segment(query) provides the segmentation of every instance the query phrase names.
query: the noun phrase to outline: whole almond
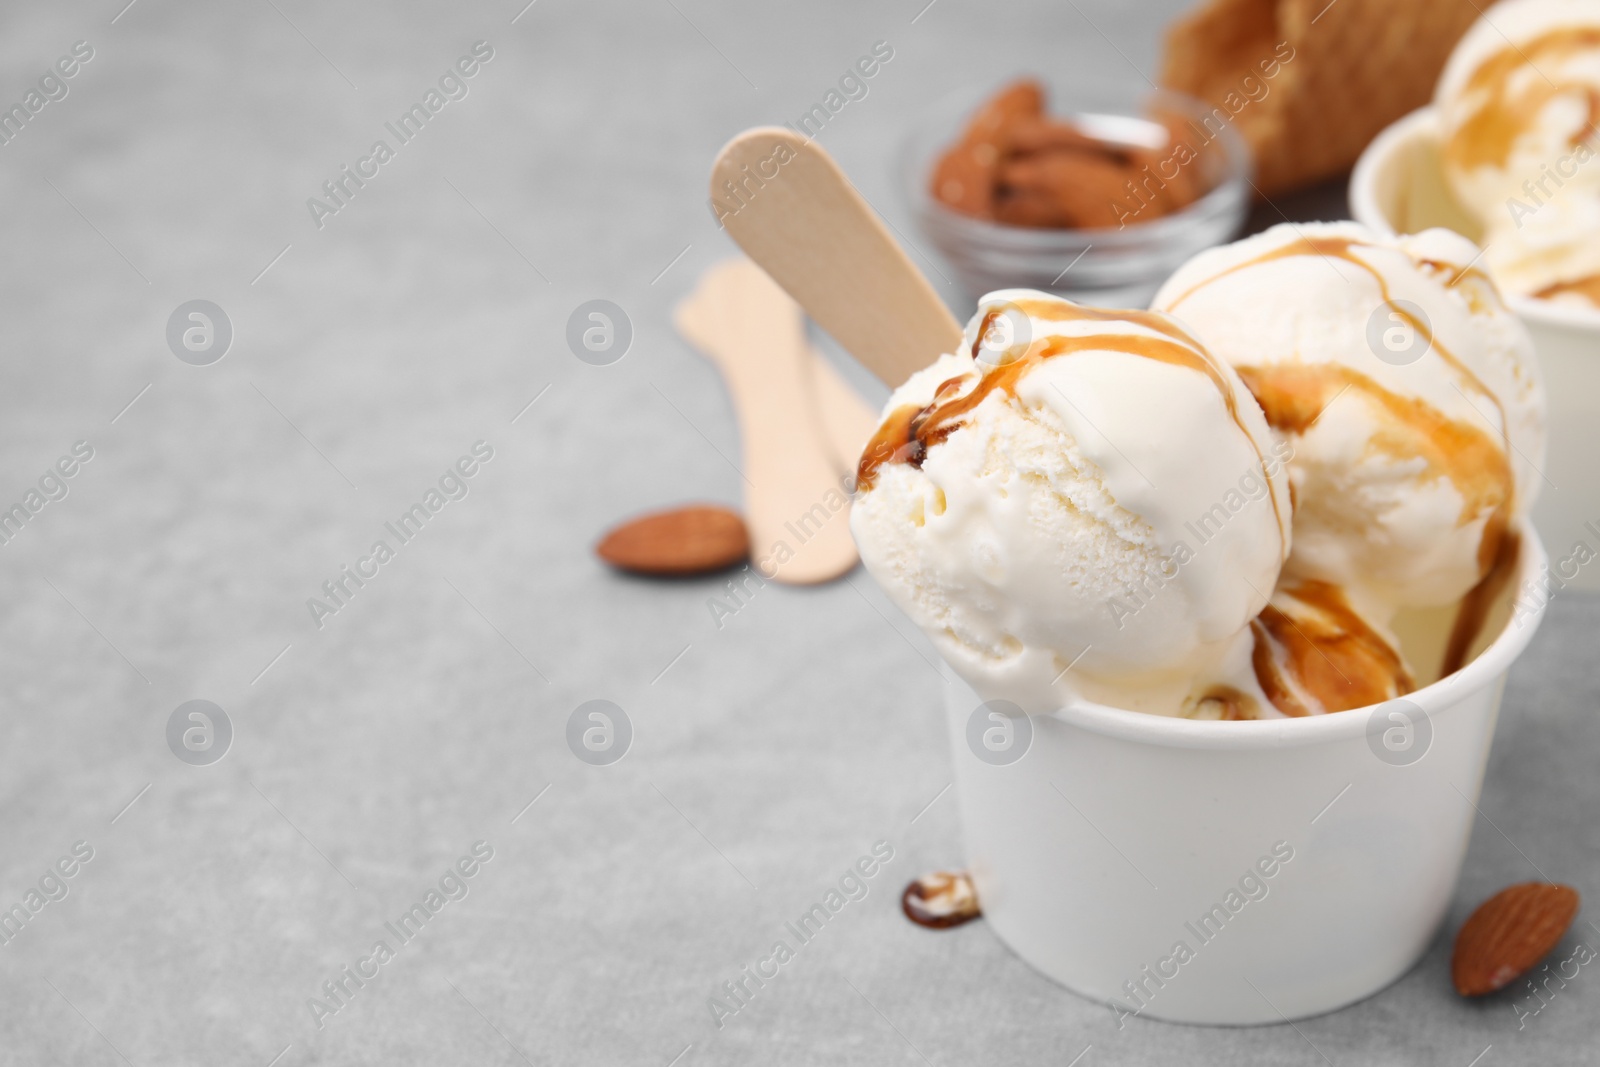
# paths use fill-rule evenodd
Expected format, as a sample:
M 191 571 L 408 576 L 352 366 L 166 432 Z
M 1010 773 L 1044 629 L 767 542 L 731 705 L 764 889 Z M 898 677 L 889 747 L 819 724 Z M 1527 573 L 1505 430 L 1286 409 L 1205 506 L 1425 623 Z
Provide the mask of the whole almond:
M 689 576 L 722 570 L 742 562 L 749 555 L 749 538 L 743 519 L 734 511 L 719 506 L 695 505 L 640 516 L 615 527 L 602 538 L 594 551 L 602 560 L 622 570 L 653 576 Z
M 1452 979 L 1457 992 L 1465 996 L 1478 996 L 1499 990 L 1529 970 L 1558 943 L 1576 915 L 1580 900 L 1578 892 L 1567 886 L 1548 883 L 1524 883 L 1505 888 L 1478 907 L 1457 933 L 1452 962 Z

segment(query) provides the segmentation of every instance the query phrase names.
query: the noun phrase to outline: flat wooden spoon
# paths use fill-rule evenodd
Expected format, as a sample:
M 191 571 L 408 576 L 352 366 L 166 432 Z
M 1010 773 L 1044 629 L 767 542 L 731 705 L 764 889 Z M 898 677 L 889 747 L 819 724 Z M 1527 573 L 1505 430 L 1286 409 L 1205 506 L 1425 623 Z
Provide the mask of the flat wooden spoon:
M 798 302 L 805 312 L 884 382 L 894 387 L 947 352 L 955 352 L 961 341 L 962 329 L 940 298 L 830 156 L 820 146 L 783 127 L 759 127 L 736 136 L 720 152 L 711 172 L 711 198 L 723 225 L 743 250 Z
M 708 269 L 693 292 L 676 309 L 675 324 L 680 333 L 718 366 L 731 392 L 740 427 L 746 488 L 745 517 L 750 533 L 752 562 L 763 576 L 794 585 L 833 580 L 853 568 L 858 558 L 848 527 L 849 488 L 814 402 L 813 359 L 800 309 L 760 268 L 740 257 Z
M 813 346 L 809 365 L 816 411 L 821 423 L 823 434 L 829 443 L 836 467 L 841 474 L 855 473 L 862 454 L 879 424 L 879 415 L 844 378 L 828 359 Z

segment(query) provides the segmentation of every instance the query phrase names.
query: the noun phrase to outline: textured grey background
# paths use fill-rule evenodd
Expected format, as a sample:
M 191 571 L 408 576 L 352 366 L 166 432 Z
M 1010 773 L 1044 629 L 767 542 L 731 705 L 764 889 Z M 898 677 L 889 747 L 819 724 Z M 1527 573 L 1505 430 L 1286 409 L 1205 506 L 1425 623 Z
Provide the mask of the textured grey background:
M 922 3 L 752 5 L 695 0 L 385 4 L 99 2 L 7 6 L 0 32 L 0 100 L 10 103 L 77 39 L 97 55 L 0 156 L 1 225 L 0 500 L 9 505 L 80 438 L 96 456 L 0 556 L 0 905 L 10 906 L 78 839 L 96 850 L 69 887 L 0 952 L 0 1062 L 9 1064 L 708 1063 L 1569 1063 L 1592 1059 L 1600 980 L 1587 969 L 1520 1032 L 1509 998 L 1467 1005 L 1448 992 L 1446 941 L 1399 984 L 1353 1009 L 1291 1027 L 1207 1031 L 1139 1021 L 1118 1032 L 1110 1014 L 1037 978 L 977 923 L 942 935 L 911 927 L 896 908 L 906 878 L 961 857 L 930 649 L 862 574 L 817 590 L 767 588 L 718 631 L 705 604 L 720 582 L 643 583 L 609 574 L 589 554 L 595 535 L 623 514 L 689 499 L 738 501 L 737 432 L 718 377 L 670 331 L 669 310 L 704 267 L 730 252 L 703 203 L 708 160 L 738 128 L 799 116 L 880 38 L 896 57 L 821 136 L 872 200 L 909 230 L 892 188 L 890 151 L 924 95 L 1032 69 L 1139 86 L 1172 5 Z M 1513 677 L 1452 927 L 1492 889 L 1543 873 L 1587 891 L 1597 881 L 1595 599 L 1565 596 Z M 480 38 L 496 53 L 471 86 L 319 232 L 303 203 Z M 705 1004 L 878 839 L 896 849 L 885 872 L 721 1031 Z M 480 838 L 495 848 L 464 901 L 453 903 L 319 1031 L 305 1003 Z M 320 631 L 304 604 L 480 438 L 496 455 L 442 514 Z M 571 709 L 596 696 L 621 703 L 637 728 L 633 751 L 608 769 L 580 765 L 562 741 Z M 626 359 L 600 369 L 575 360 L 562 339 L 571 309 L 598 296 L 626 307 L 637 335 Z M 220 703 L 237 730 L 232 752 L 209 768 L 179 763 L 163 740 L 171 710 L 194 697 Z M 180 364 L 163 341 L 170 311 L 194 297 L 220 303 L 236 329 L 230 354 L 209 368 Z

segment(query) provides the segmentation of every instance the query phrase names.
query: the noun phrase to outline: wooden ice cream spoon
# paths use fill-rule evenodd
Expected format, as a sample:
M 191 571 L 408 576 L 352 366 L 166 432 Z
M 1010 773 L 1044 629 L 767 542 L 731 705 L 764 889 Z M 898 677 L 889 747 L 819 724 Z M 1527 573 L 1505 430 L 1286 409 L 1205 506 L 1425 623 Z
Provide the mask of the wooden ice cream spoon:
M 721 150 L 712 168 L 711 193 L 724 227 L 749 256 L 852 355 L 892 387 L 959 345 L 963 331 L 944 303 L 834 161 L 821 147 L 786 128 L 760 127 L 739 134 Z
M 875 422 L 869 408 L 812 353 L 800 308 L 760 269 L 743 257 L 713 266 L 676 310 L 675 324 L 680 333 L 718 366 L 732 395 L 741 431 L 746 521 L 750 536 L 752 563 L 765 577 L 792 584 L 809 584 L 835 579 L 854 567 L 858 556 L 847 523 L 854 458 L 846 465 L 839 462 L 836 437 L 857 438 L 849 447 L 858 453 Z

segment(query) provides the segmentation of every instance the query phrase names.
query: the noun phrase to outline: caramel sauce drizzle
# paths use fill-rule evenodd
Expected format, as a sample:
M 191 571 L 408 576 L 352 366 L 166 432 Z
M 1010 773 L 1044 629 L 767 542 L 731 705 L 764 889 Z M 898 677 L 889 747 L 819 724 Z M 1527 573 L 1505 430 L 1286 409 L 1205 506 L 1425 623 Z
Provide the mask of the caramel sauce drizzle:
M 1480 571 L 1486 572 L 1499 553 L 1501 539 L 1509 526 L 1514 500 L 1514 487 L 1508 455 L 1509 440 L 1497 459 L 1489 460 L 1488 452 L 1496 451 L 1489 434 L 1475 426 L 1446 418 L 1426 403 L 1397 398 L 1368 377 L 1352 370 L 1342 370 L 1340 382 L 1358 388 L 1412 428 L 1413 435 L 1380 433 L 1373 443 L 1404 459 L 1415 456 L 1414 442 L 1427 442 L 1427 453 L 1419 457 L 1450 476 L 1469 506 L 1463 507 L 1462 522 L 1468 521 L 1493 499 L 1499 500 L 1485 526 L 1478 553 Z M 1320 255 L 1345 261 L 1367 273 L 1378 287 L 1382 301 L 1430 343 L 1431 348 L 1479 394 L 1489 400 L 1499 414 L 1503 432 L 1509 428 L 1503 404 L 1484 382 L 1443 344 L 1426 325 L 1395 302 L 1382 273 L 1354 253 L 1355 248 L 1371 246 L 1359 238 L 1303 235 L 1290 243 L 1232 267 L 1189 288 L 1168 306 L 1174 309 L 1200 289 L 1230 274 L 1269 262 L 1306 255 Z M 1320 375 L 1308 372 L 1324 364 L 1285 363 L 1240 371 L 1275 428 L 1303 431 L 1339 392 L 1327 392 Z M 1453 460 L 1448 449 L 1470 446 L 1471 462 Z M 1504 487 L 1497 494 L 1486 487 L 1487 475 L 1500 480 Z M 1450 285 L 1475 274 L 1471 269 L 1459 272 Z M 1426 265 L 1438 268 L 1449 266 L 1429 260 Z M 1305 418 L 1308 406 L 1316 407 L 1310 418 Z M 1476 472 L 1471 464 L 1483 465 Z
M 1419 258 L 1416 263 L 1439 273 L 1447 273 L 1452 275 L 1451 280 L 1446 284 L 1446 288 L 1454 288 L 1462 281 L 1469 278 L 1493 290 L 1493 283 L 1484 269 L 1470 264 L 1464 267 L 1446 261 L 1424 258 Z
M 1593 87 L 1570 83 L 1552 83 L 1539 71 L 1551 68 L 1581 51 L 1600 47 L 1600 27 L 1559 27 L 1519 47 L 1509 44 L 1476 68 L 1465 90 L 1487 94 L 1484 103 L 1446 144 L 1446 158 L 1465 171 L 1488 165 L 1503 166 L 1508 160 L 1517 135 L 1527 128 L 1536 113 L 1552 100 L 1565 93 L 1582 92 L 1588 108 L 1587 120 L 1568 142 L 1572 147 L 1595 136 L 1600 125 L 1600 94 Z M 1539 74 L 1526 80 L 1519 93 L 1512 94 L 1508 83 L 1524 65 Z
M 1548 299 L 1565 294 L 1576 294 L 1585 298 L 1591 303 L 1600 306 L 1600 273 L 1574 281 L 1557 283 L 1534 293 L 1535 298 Z
M 1280 589 L 1279 594 L 1312 608 L 1312 614 L 1295 616 L 1270 603 L 1251 625 L 1255 640 L 1252 662 L 1260 686 L 1274 706 L 1286 716 L 1296 717 L 1370 706 L 1413 691 L 1416 684 L 1398 651 L 1351 608 L 1339 587 L 1326 582 L 1308 581 Z
M 1357 388 L 1412 432 L 1381 431 L 1371 444 L 1399 458 L 1422 457 L 1429 469 L 1449 478 L 1463 496 L 1462 523 L 1490 509 L 1477 557 L 1483 577 L 1463 600 L 1450 637 L 1444 674 L 1458 670 L 1515 567 L 1519 540 L 1508 530 L 1514 490 L 1508 455 L 1484 429 L 1447 417 L 1422 400 L 1398 396 L 1362 373 L 1339 364 L 1286 364 L 1238 369 L 1275 429 L 1302 434 L 1344 388 Z M 1311 608 L 1313 614 L 1297 618 L 1270 603 L 1252 623 L 1252 665 L 1262 691 L 1282 714 L 1295 717 L 1374 705 L 1415 690 L 1415 682 L 1398 651 L 1351 608 L 1340 589 L 1330 583 L 1306 580 L 1278 592 Z M 870 489 L 883 463 L 904 463 L 920 468 L 929 450 L 965 424 L 967 415 L 998 388 L 1014 398 L 1020 378 L 1049 359 L 1090 351 L 1120 352 L 1200 371 L 1215 384 L 1236 424 L 1246 433 L 1229 383 L 1196 339 L 1175 323 L 1148 312 L 1101 310 L 1027 299 L 1012 306 L 1042 321 L 1130 321 L 1158 334 L 1103 334 L 1047 337 L 1030 343 L 1021 354 L 977 372 L 978 384 L 962 394 L 972 371 L 942 381 L 929 405 L 904 405 L 888 415 L 862 454 L 857 473 L 858 488 Z M 1305 237 L 1197 284 L 1170 304 L 1174 308 L 1206 284 L 1250 266 L 1298 255 L 1319 254 L 1344 259 L 1370 274 L 1389 307 L 1430 340 L 1433 349 L 1505 417 L 1498 397 L 1411 315 L 1394 303 L 1380 273 L 1350 252 L 1363 243 L 1351 238 Z M 1215 685 L 1201 699 L 1221 703 L 1224 721 L 1259 718 L 1254 699 L 1232 687 Z M 1005 307 L 986 312 L 971 351 L 975 360 L 984 338 Z M 1467 269 L 1451 281 L 1478 274 Z
M 1445 284 L 1446 288 L 1455 289 L 1464 297 L 1472 314 L 1489 314 L 1496 310 L 1505 311 L 1505 305 L 1496 286 L 1483 269 L 1470 265 L 1464 267 L 1443 261 L 1423 258 L 1417 260 L 1418 264 L 1436 274 L 1447 274 L 1451 276 Z M 1460 285 L 1464 281 L 1469 281 L 1468 285 Z
M 1485 428 L 1450 419 L 1425 402 L 1395 395 L 1364 374 L 1338 364 L 1281 363 L 1265 367 L 1237 368 L 1276 430 L 1303 434 L 1345 386 L 1361 391 L 1412 432 L 1379 431 L 1370 443 L 1397 458 L 1422 458 L 1430 469 L 1450 478 L 1463 498 L 1462 523 L 1490 509 L 1476 555 L 1481 579 L 1463 599 L 1453 626 L 1444 674 L 1458 670 L 1484 624 L 1490 607 L 1516 567 L 1517 536 L 1509 529 L 1516 493 L 1509 457 L 1509 424 L 1502 401 L 1421 322 L 1394 301 L 1382 273 L 1353 253 L 1354 248 L 1371 246 L 1354 237 L 1304 236 L 1195 284 L 1168 305 L 1173 309 L 1210 283 L 1246 268 L 1296 256 L 1316 254 L 1340 259 L 1365 271 L 1378 287 L 1384 303 L 1429 341 L 1431 348 L 1479 394 L 1489 399 L 1500 416 L 1507 447 L 1499 448 Z M 1256 636 L 1254 663 L 1260 684 L 1284 715 L 1307 714 L 1307 709 L 1284 683 L 1280 660 L 1298 671 L 1295 657 L 1281 658 L 1296 646 L 1273 633 L 1288 617 L 1270 605 L 1252 626 Z M 1357 643 L 1371 649 L 1370 661 L 1381 666 L 1392 658 L 1408 692 L 1415 686 L 1394 650 L 1352 612 L 1346 621 L 1368 636 Z M 1326 710 L 1341 710 L 1338 689 L 1327 689 L 1324 670 L 1308 676 L 1294 674 L 1306 688 L 1333 696 L 1332 704 L 1323 698 Z M 1489 284 L 1483 272 L 1430 260 L 1421 265 L 1456 272 L 1445 287 L 1452 288 L 1467 277 Z M 1327 586 L 1327 594 L 1314 588 L 1325 583 L 1305 583 L 1298 589 L 1312 589 L 1315 597 L 1342 596 L 1334 586 Z M 1309 649 L 1321 644 L 1301 640 Z
M 1497 556 L 1479 583 L 1463 598 L 1449 637 L 1442 665 L 1441 678 L 1452 674 L 1466 664 L 1469 653 L 1487 621 L 1488 615 L 1515 574 L 1521 547 L 1520 535 L 1514 530 L 1501 539 Z
M 1429 342 L 1431 349 L 1468 382 L 1472 389 L 1493 403 L 1501 415 L 1502 426 L 1508 425 L 1498 397 L 1479 379 L 1475 373 L 1441 343 L 1428 326 L 1396 303 L 1381 272 L 1355 254 L 1353 249 L 1373 246 L 1360 238 L 1303 235 L 1284 246 L 1270 250 L 1193 285 L 1168 306 L 1174 309 L 1204 287 L 1242 270 L 1276 261 L 1310 255 L 1342 260 L 1365 272 L 1377 286 L 1383 302 Z M 1465 276 L 1487 277 L 1473 268 L 1459 273 L 1446 288 L 1452 287 Z M 1425 265 L 1436 268 L 1449 266 L 1436 261 L 1424 261 Z
M 870 489 L 883 463 L 905 463 L 920 469 L 929 450 L 965 424 L 966 416 L 998 388 L 1015 399 L 1019 379 L 1048 360 L 1085 352 L 1117 352 L 1195 370 L 1205 375 L 1217 388 L 1232 419 L 1254 448 L 1260 465 L 1265 468 L 1265 456 L 1243 423 L 1236 398 L 1224 374 L 1194 337 L 1164 315 L 1144 311 L 1094 309 L 1062 302 L 1027 299 L 989 309 L 982 320 L 971 350 L 974 360 L 995 320 L 1008 309 L 1015 309 L 1033 319 L 1055 322 L 1083 321 L 1128 322 L 1144 327 L 1154 334 L 1101 333 L 1084 335 L 1054 335 L 1030 342 L 1024 352 L 999 364 L 983 364 L 976 385 L 964 394 L 956 395 L 973 376 L 971 372 L 941 382 L 928 406 L 902 405 L 886 418 L 864 450 L 857 469 L 857 489 Z M 1280 531 L 1283 550 L 1287 552 L 1287 525 L 1275 494 L 1269 493 Z
M 1361 372 L 1337 363 L 1288 363 L 1266 367 L 1239 367 L 1238 371 L 1267 414 L 1270 425 L 1285 433 L 1302 434 L 1344 389 L 1349 388 L 1369 398 L 1391 416 L 1394 428 L 1380 428 L 1369 441 L 1369 447 L 1397 459 L 1421 458 L 1426 465 L 1425 473 L 1448 478 L 1463 499 L 1458 519 L 1462 525 L 1487 512 L 1489 517 L 1477 551 L 1480 575 L 1490 569 L 1509 521 L 1512 476 L 1509 458 L 1485 428 L 1446 417 L 1426 401 L 1397 395 Z

